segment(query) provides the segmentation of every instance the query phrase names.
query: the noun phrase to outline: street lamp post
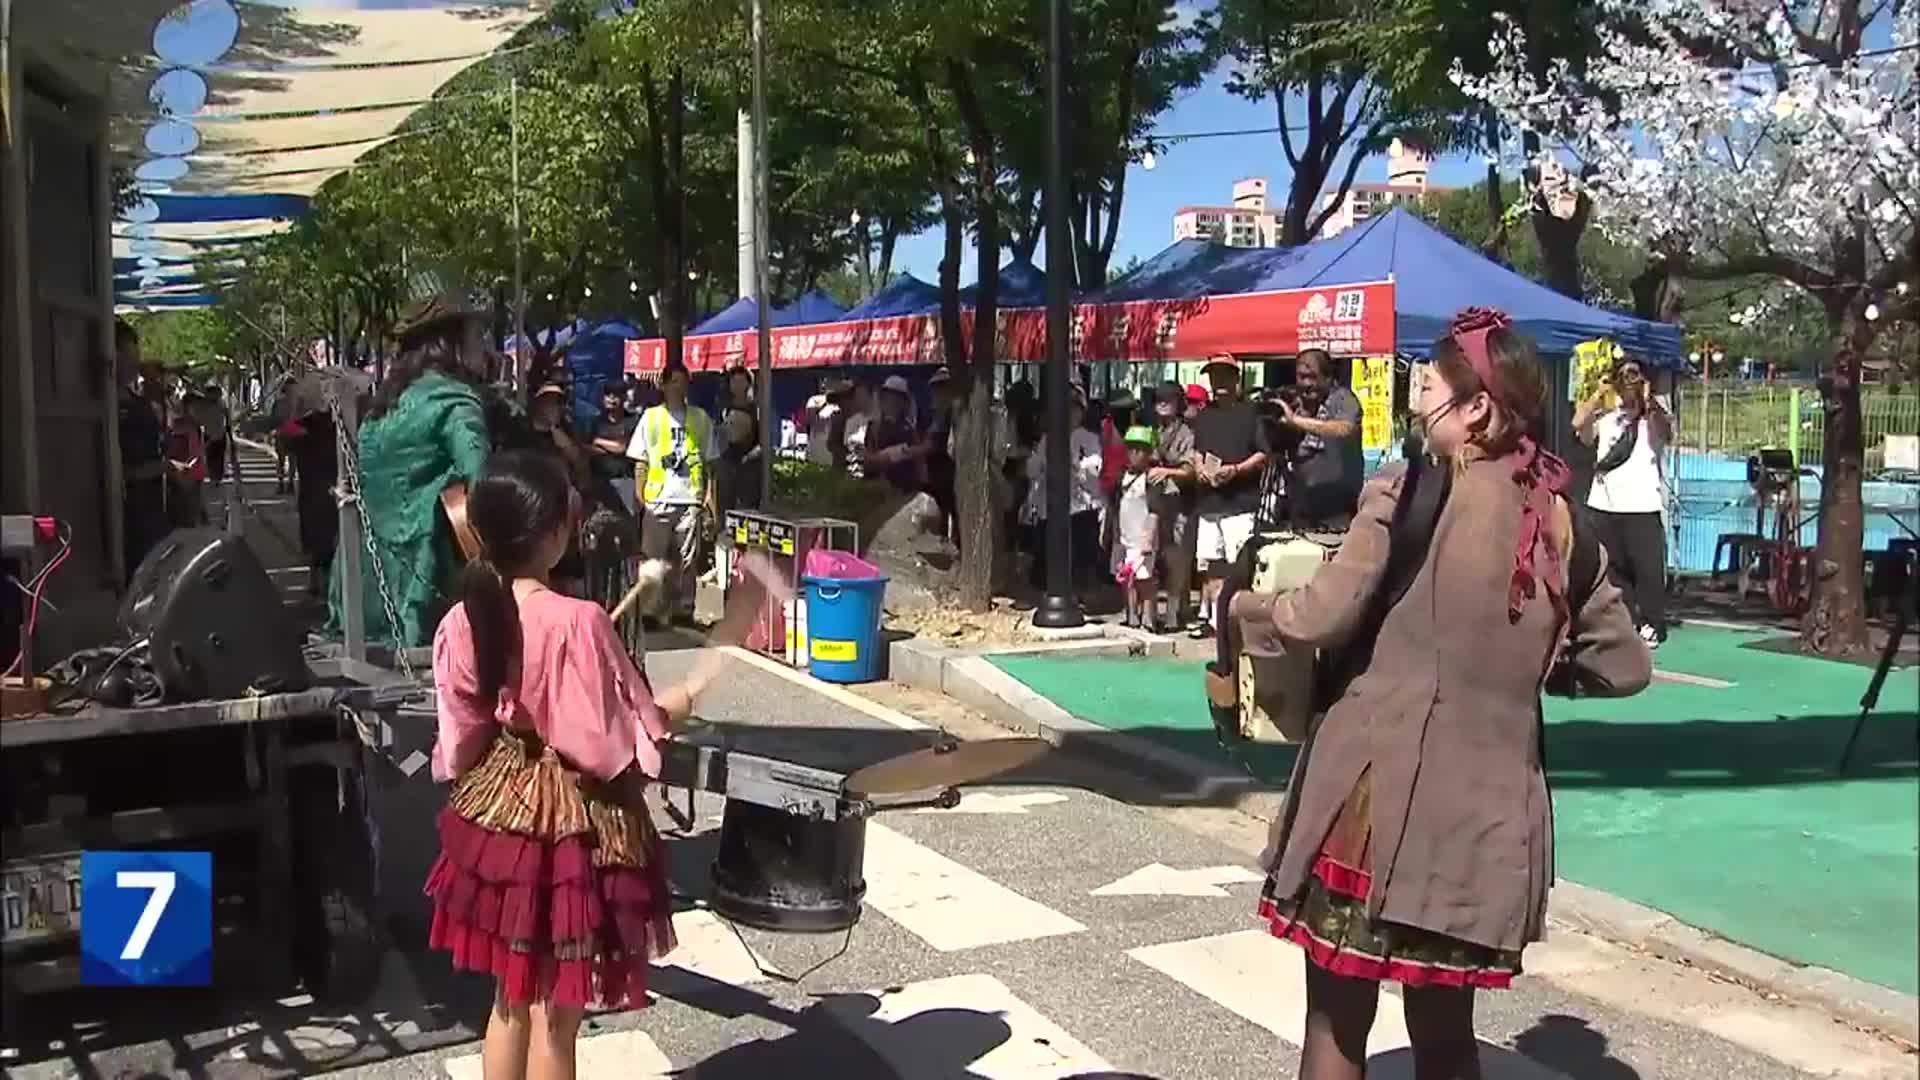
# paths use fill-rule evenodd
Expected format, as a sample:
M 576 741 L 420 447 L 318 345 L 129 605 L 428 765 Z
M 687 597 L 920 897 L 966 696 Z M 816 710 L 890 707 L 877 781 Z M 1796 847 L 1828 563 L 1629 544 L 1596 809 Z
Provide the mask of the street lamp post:
M 768 293 L 769 223 L 768 118 L 765 85 L 765 0 L 752 0 L 750 12 L 752 75 L 752 134 L 754 166 L 753 272 L 756 309 L 757 378 L 756 389 L 760 427 L 761 459 L 759 463 L 762 497 L 766 505 L 771 505 L 773 490 L 773 457 L 777 443 L 773 404 L 770 320 L 770 300 Z
M 1067 94 L 1068 0 L 1050 0 L 1048 85 L 1049 145 L 1045 180 L 1047 271 L 1047 353 L 1045 379 L 1047 406 L 1046 507 L 1047 593 L 1034 612 L 1033 623 L 1041 628 L 1079 627 L 1085 620 L 1072 582 L 1070 525 L 1071 435 L 1069 430 L 1070 314 L 1069 292 L 1073 273 L 1066 164 L 1068 111 Z

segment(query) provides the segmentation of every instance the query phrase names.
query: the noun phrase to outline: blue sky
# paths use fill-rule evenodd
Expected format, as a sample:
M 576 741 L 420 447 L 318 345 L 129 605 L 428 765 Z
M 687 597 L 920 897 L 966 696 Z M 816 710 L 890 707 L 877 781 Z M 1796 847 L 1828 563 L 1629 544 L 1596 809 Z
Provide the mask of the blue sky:
M 1131 257 L 1148 258 L 1172 242 L 1172 216 L 1181 205 L 1227 205 L 1234 180 L 1255 175 L 1269 178 L 1270 198 L 1283 201 L 1291 173 L 1277 133 L 1181 141 L 1156 154 L 1156 167 L 1149 171 L 1135 164 L 1129 172 L 1113 266 L 1124 265 Z M 1227 92 L 1223 74 L 1217 73 L 1158 118 L 1155 131 L 1161 135 L 1273 127 L 1277 118 L 1270 98 L 1252 102 Z M 938 229 L 899 242 L 892 268 L 934 282 L 937 277 L 943 242 Z M 1484 177 L 1484 162 L 1474 157 L 1451 155 L 1437 160 L 1429 182 L 1439 186 L 1468 186 Z M 1383 181 L 1387 176 L 1384 154 L 1362 164 L 1357 180 Z M 970 243 L 962 272 L 962 284 L 973 282 L 975 260 Z M 1035 260 L 1044 267 L 1044 243 Z

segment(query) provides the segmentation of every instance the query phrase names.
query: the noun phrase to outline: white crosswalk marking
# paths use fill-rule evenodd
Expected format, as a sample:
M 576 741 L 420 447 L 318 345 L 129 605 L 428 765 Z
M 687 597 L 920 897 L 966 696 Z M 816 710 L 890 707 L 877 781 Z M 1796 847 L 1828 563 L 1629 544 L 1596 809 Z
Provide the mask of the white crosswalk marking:
M 1086 927 L 1070 917 L 1015 892 L 885 826 L 869 822 L 865 851 L 866 903 L 942 952 L 1083 931 Z
M 1039 1013 L 990 974 L 970 974 L 909 984 L 879 994 L 877 1011 L 866 1014 L 866 999 L 859 995 L 836 999 L 827 1004 L 828 1011 L 904 1077 L 977 1077 L 989 1080 L 1053 1080 L 1111 1069 L 1095 1052 Z
M 1296 1047 L 1304 1043 L 1305 975 L 1301 950 L 1263 930 L 1256 929 L 1132 949 L 1127 954 Z M 1368 1039 L 1369 1076 L 1393 1080 L 1412 1080 L 1410 1044 L 1400 999 L 1389 987 L 1382 995 L 1380 1007 Z M 1489 1080 L 1566 1080 L 1559 1074 L 1512 1052 L 1482 1042 L 1482 1071 Z
M 664 1080 L 673 1075 L 672 1063 L 647 1034 L 639 1030 L 623 1030 L 582 1037 L 577 1044 L 576 1057 L 577 1076 L 582 1080 Z M 445 1059 L 443 1067 L 448 1080 L 482 1080 L 482 1061 L 479 1052 Z
M 1252 929 L 1228 934 L 1132 949 L 1127 954 L 1293 1045 L 1302 1044 L 1305 1009 L 1304 969 L 1300 950 L 1262 930 Z M 1398 1000 L 1383 1000 L 1368 1042 L 1369 1054 L 1378 1054 L 1410 1045 Z
M 735 933 L 716 915 L 706 909 L 677 912 L 672 919 L 677 947 L 660 961 L 662 965 L 677 967 L 716 981 L 741 986 L 764 980 L 754 956 Z

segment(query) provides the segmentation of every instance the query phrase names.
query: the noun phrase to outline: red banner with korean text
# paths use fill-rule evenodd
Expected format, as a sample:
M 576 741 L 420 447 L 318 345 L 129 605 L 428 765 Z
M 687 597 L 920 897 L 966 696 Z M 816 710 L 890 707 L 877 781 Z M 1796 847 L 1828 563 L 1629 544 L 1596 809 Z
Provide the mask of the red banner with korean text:
M 1342 357 L 1391 354 L 1394 347 L 1393 287 L 1389 282 L 1184 299 L 1077 305 L 1072 314 L 1073 355 L 1078 362 L 1193 360 L 1223 353 L 1288 356 L 1316 346 Z M 945 363 L 937 313 L 780 328 L 771 331 L 773 365 L 778 368 Z M 1016 308 L 999 311 L 998 358 L 1005 362 L 1039 362 L 1046 356 L 1045 308 Z M 757 367 L 757 334 L 750 331 L 690 337 L 685 342 L 686 364 L 694 371 L 718 371 L 736 363 Z M 655 372 L 665 364 L 666 342 L 660 339 L 626 341 L 624 362 L 628 373 Z M 974 314 L 970 309 L 961 315 L 970 336 Z

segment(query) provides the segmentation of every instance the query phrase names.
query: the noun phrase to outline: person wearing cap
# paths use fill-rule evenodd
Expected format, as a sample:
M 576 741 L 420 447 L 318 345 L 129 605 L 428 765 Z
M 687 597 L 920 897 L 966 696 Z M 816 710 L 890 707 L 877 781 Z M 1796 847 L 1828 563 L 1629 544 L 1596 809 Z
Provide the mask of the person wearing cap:
M 893 375 L 884 379 L 878 399 L 878 412 L 866 426 L 864 446 L 867 475 L 883 477 L 899 494 L 918 493 L 923 485 L 923 462 L 931 450 L 931 444 L 917 439 L 912 420 L 912 394 L 910 386 L 903 376 Z
M 667 367 L 661 374 L 662 403 L 648 409 L 642 416 L 627 449 L 627 456 L 636 463 L 635 475 L 643 510 L 641 545 L 644 558 L 666 560 L 670 567 L 669 584 L 677 618 L 687 622 L 692 619 L 702 543 L 708 519 L 717 519 L 712 467 L 723 451 L 710 416 L 687 399 L 692 375 L 683 365 Z
M 1196 383 L 1185 386 L 1185 406 L 1183 414 L 1184 419 L 1190 424 L 1197 418 L 1199 414 L 1211 401 L 1211 394 L 1207 387 L 1201 384 Z
M 1211 622 L 1222 582 L 1252 533 L 1262 486 L 1261 479 L 1270 451 L 1265 425 L 1254 406 L 1239 399 L 1240 367 L 1229 359 L 1215 359 L 1202 370 L 1212 385 L 1212 399 L 1193 421 L 1196 475 L 1200 485 L 1196 502 L 1196 554 L 1203 573 L 1201 619 L 1192 634 L 1196 639 L 1212 636 Z
M 407 647 L 427 646 L 449 601 L 457 559 L 453 523 L 444 506 L 463 505 L 465 488 L 477 477 L 492 448 L 481 389 L 487 376 L 491 353 L 487 340 L 488 305 L 451 288 L 445 277 L 427 270 L 409 282 L 413 297 L 394 326 L 399 351 L 373 396 L 359 428 L 357 454 L 362 516 L 374 564 L 363 567 L 361 608 L 367 641 Z M 329 624 L 336 631 L 343 627 L 341 563 L 335 562 Z
M 1100 436 L 1084 426 L 1087 402 L 1085 391 L 1076 383 L 1070 392 L 1068 433 L 1070 566 L 1081 588 L 1092 585 L 1099 572 L 1101 561 L 1099 512 L 1105 502 L 1100 483 L 1103 464 L 1103 450 Z M 1048 435 L 1043 433 L 1028 460 L 1029 484 L 1021 522 L 1033 529 L 1032 546 L 1035 554 L 1030 581 L 1036 589 L 1045 589 L 1046 523 L 1048 505 L 1047 482 Z
M 1127 427 L 1121 439 L 1127 455 L 1126 467 L 1117 484 L 1112 521 L 1112 574 L 1126 595 L 1123 626 L 1159 631 L 1155 600 L 1156 587 L 1154 570 L 1160 532 L 1155 507 L 1165 482 L 1154 480 L 1155 429 L 1144 424 Z
M 1158 486 L 1156 509 L 1159 555 L 1166 574 L 1164 578 L 1168 599 L 1168 626 L 1176 631 L 1188 628 L 1191 616 L 1190 597 L 1195 551 L 1194 514 L 1198 480 L 1194 465 L 1194 435 L 1184 413 L 1187 394 L 1179 382 L 1167 381 L 1154 393 L 1155 445 L 1149 479 Z

